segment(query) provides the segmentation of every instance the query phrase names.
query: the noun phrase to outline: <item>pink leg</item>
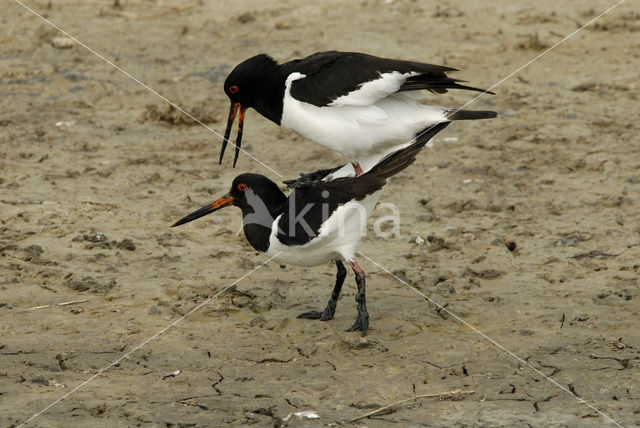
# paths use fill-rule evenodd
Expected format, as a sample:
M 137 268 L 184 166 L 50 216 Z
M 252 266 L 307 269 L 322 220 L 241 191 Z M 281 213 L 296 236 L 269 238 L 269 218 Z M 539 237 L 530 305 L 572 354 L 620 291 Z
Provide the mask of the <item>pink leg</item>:
M 365 279 L 365 274 L 363 270 L 355 261 L 351 261 L 350 264 L 356 275 L 361 277 L 363 282 Z M 364 288 L 364 283 L 363 286 Z
M 352 162 L 352 165 L 355 171 L 355 176 L 357 177 L 363 174 L 363 172 L 362 168 L 358 162 Z M 353 262 L 352 265 L 353 267 Z

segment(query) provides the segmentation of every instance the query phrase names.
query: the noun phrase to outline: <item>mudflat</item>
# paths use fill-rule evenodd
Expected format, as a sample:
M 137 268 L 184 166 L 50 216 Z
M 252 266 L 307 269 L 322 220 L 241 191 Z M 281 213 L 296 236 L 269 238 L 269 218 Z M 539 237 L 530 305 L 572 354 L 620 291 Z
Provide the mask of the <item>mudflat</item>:
M 458 2 L 374 1 L 305 3 L 296 1 L 122 1 L 118 2 L 30 1 L 26 4 L 110 61 L 110 65 L 12 0 L 4 0 L 0 40 L 0 426 L 17 426 L 70 392 L 27 426 L 337 426 L 380 407 L 420 395 L 473 390 L 456 400 L 415 399 L 354 423 L 371 426 L 603 426 L 610 421 L 585 404 L 584 400 L 623 426 L 636 426 L 640 418 L 640 306 L 640 130 L 638 74 L 640 15 L 627 1 L 517 73 L 509 75 L 608 8 L 615 2 Z M 401 219 L 397 234 L 382 220 L 386 238 L 371 231 L 362 243 L 359 261 L 366 271 L 370 331 L 365 338 L 344 331 L 356 319 L 355 282 L 350 271 L 333 321 L 297 320 L 296 314 L 325 306 L 335 277 L 334 265 L 307 268 L 269 263 L 246 275 L 268 259 L 250 248 L 240 233 L 240 213 L 231 207 L 179 228 L 168 227 L 177 219 L 227 192 L 233 178 L 244 171 L 265 174 L 277 182 L 344 162 L 332 153 L 274 125 L 250 109 L 247 113 L 243 148 L 281 176 L 242 154 L 235 170 L 230 155 L 218 166 L 221 139 L 139 84 L 144 83 L 221 134 L 229 105 L 221 84 L 234 65 L 262 51 L 284 61 L 330 48 L 447 65 L 461 70 L 453 75 L 485 89 L 508 78 L 466 108 L 498 110 L 496 120 L 455 122 L 438 135 L 413 166 L 392 179 L 380 201 L 396 205 Z M 424 94 L 424 101 L 458 108 L 477 94 L 452 90 L 446 95 Z M 371 219 L 371 225 L 392 213 L 388 206 L 380 206 Z M 137 83 L 113 65 L 139 79 Z

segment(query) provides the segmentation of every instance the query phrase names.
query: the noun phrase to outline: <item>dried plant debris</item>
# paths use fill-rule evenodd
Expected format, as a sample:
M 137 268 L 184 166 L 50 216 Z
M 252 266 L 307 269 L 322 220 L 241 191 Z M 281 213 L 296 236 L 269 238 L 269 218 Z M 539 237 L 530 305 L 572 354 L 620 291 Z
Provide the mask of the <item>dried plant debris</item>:
M 103 294 L 108 292 L 118 284 L 115 280 L 111 280 L 105 283 L 97 281 L 97 280 L 90 276 L 86 276 L 79 280 L 75 280 L 71 277 L 67 280 L 66 285 L 72 289 L 80 292 L 89 291 L 92 293 L 101 293 Z
M 526 36 L 525 39 L 517 43 L 517 48 L 524 50 L 543 50 L 549 48 L 550 46 L 549 44 L 541 40 L 537 32 L 536 33 Z
M 249 23 L 255 21 L 255 15 L 250 12 L 246 12 L 236 17 L 236 19 L 239 23 L 244 24 Z
M 592 250 L 587 252 L 581 253 L 571 256 L 571 258 L 576 259 L 593 258 L 597 258 L 601 259 L 615 257 L 617 256 L 617 254 L 613 254 L 605 253 L 604 251 L 600 250 Z
M 29 262 L 35 264 L 42 265 L 46 265 L 57 266 L 58 262 L 53 261 L 49 260 L 43 256 L 44 250 L 41 246 L 37 245 L 30 245 L 22 249 L 23 255 L 24 253 L 23 259 L 25 262 Z
M 640 31 L 640 12 L 631 10 L 627 12 L 619 14 L 613 19 L 609 17 L 598 21 L 588 28 L 590 31 L 614 32 L 629 32 L 631 33 Z
M 571 90 L 575 92 L 600 91 L 606 92 L 607 91 L 618 91 L 625 92 L 633 89 L 628 85 L 621 83 L 602 82 L 592 81 L 586 81 L 572 87 Z
M 99 233 L 90 233 L 76 236 L 71 240 L 74 242 L 88 242 L 85 246 L 86 249 L 110 249 L 114 248 L 123 249 L 130 251 L 135 251 L 136 249 L 135 243 L 130 238 L 126 238 L 121 241 L 109 240 L 105 234 L 97 232 Z
M 190 115 L 188 115 L 169 104 L 165 105 L 160 105 L 153 104 L 147 105 L 145 110 L 138 119 L 142 122 L 150 121 L 163 123 L 169 126 L 188 126 L 199 125 L 198 121 L 205 124 L 217 122 L 219 114 L 209 106 L 211 102 L 207 102 L 197 106 L 191 107 L 180 107 Z

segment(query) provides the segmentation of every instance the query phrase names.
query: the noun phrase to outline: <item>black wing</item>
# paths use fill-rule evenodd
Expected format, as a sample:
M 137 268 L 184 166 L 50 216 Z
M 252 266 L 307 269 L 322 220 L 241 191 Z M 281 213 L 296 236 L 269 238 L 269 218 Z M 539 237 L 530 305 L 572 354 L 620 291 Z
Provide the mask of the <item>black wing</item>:
M 449 88 L 466 89 L 480 91 L 484 90 L 457 84 L 462 81 L 450 78 L 444 72 L 458 70 L 449 67 L 410 61 L 382 58 L 366 54 L 350 52 L 327 51 L 314 54 L 306 58 L 292 61 L 282 65 L 283 69 L 287 74 L 297 71 L 308 76 L 292 82 L 291 95 L 297 99 L 318 106 L 326 106 L 339 97 L 355 91 L 364 83 L 378 79 L 381 74 L 396 71 L 407 75 L 398 77 L 399 91 L 404 91 L 424 89 L 439 93 L 445 93 Z M 409 77 L 408 73 L 416 72 L 417 75 Z
M 339 178 L 329 182 L 317 181 L 311 185 L 294 188 L 285 204 L 284 212 L 279 220 L 277 238 L 284 244 L 289 246 L 306 244 L 317 235 L 323 222 L 328 219 L 338 207 L 352 200 L 361 200 L 367 196 L 384 187 L 388 178 L 400 172 L 412 164 L 420 151 L 432 137 L 447 126 L 450 122 L 438 124 L 426 129 L 412 145 L 392 153 L 384 158 L 366 173 L 358 177 L 351 177 Z
M 338 207 L 354 199 L 360 200 L 380 189 L 386 184 L 386 179 L 372 176 L 367 178 L 365 174 L 356 179 L 350 178 L 342 178 L 329 182 L 318 182 L 313 185 L 294 188 L 285 204 L 283 213 L 278 223 L 277 239 L 284 244 L 290 246 L 306 244 L 319 234 L 322 223 L 330 217 Z

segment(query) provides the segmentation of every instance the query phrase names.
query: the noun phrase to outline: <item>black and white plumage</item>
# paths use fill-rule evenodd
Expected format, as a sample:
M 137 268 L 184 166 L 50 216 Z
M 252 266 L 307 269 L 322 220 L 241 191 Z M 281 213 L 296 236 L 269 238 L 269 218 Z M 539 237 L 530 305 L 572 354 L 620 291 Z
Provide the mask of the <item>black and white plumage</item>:
M 461 81 L 447 76 L 454 68 L 417 62 L 382 58 L 360 53 L 328 51 L 280 64 L 264 53 L 241 62 L 225 80 L 224 89 L 232 103 L 220 157 L 221 162 L 235 116 L 240 111 L 240 126 L 236 143 L 235 165 L 239 151 L 245 110 L 251 106 L 268 119 L 338 153 L 357 166 L 361 165 L 363 170 L 367 170 L 387 154 L 408 145 L 417 135 L 435 124 L 455 120 L 493 118 L 497 113 L 490 111 L 466 111 L 422 104 L 415 100 L 415 91 L 426 90 L 436 93 L 445 93 L 449 89 L 461 89 L 485 92 L 481 89 L 463 85 Z
M 304 266 L 313 266 L 335 260 L 338 268 L 338 277 L 330 300 L 324 312 L 313 311 L 300 315 L 305 318 L 332 319 L 344 277 L 343 260 L 350 263 L 356 275 L 358 311 L 358 316 L 351 330 L 360 330 L 364 336 L 368 327 L 368 315 L 366 308 L 364 272 L 355 261 L 354 257 L 359 243 L 365 231 L 368 218 L 375 206 L 387 179 L 405 169 L 415 161 L 417 154 L 434 135 L 447 126 L 446 122 L 435 125 L 409 146 L 387 156 L 365 173 L 357 177 L 353 177 L 353 169 L 344 166 L 328 170 L 319 171 L 300 180 L 288 183 L 294 188 L 287 198 L 274 182 L 262 175 L 247 173 L 237 176 L 233 181 L 230 192 L 208 205 L 184 217 L 172 226 L 177 226 L 199 218 L 226 206 L 235 205 L 242 210 L 244 234 L 249 243 L 257 250 L 273 256 L 276 261 Z

